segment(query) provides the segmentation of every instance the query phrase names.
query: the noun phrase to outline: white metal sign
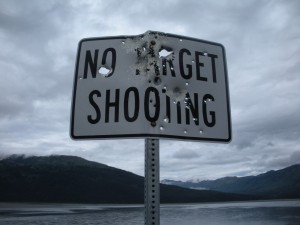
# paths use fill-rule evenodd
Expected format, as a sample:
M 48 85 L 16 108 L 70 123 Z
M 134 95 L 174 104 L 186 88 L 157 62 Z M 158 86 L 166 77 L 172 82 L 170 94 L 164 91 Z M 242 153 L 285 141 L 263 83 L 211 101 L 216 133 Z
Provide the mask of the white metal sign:
M 145 34 L 134 36 L 126 36 L 91 38 L 81 40 L 79 44 L 75 72 L 72 105 L 70 134 L 73 139 L 132 138 L 146 137 L 159 138 L 169 138 L 189 140 L 230 142 L 231 138 L 231 126 L 228 81 L 225 54 L 225 49 L 221 44 L 177 35 L 155 32 L 146 32 Z

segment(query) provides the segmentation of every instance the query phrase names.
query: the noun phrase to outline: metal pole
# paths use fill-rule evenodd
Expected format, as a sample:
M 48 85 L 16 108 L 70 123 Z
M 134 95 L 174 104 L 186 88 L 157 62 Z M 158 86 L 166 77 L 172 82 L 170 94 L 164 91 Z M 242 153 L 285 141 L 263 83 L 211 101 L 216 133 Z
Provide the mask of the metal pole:
M 144 191 L 145 217 L 145 225 L 160 225 L 160 197 L 159 174 L 159 139 L 146 138 L 145 141 L 145 178 L 144 187 L 145 193 Z

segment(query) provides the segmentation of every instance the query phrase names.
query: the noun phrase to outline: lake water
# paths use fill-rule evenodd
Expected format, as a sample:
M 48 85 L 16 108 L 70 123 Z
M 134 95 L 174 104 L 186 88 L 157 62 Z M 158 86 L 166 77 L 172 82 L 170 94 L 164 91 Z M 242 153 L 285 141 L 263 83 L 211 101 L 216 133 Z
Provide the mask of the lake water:
M 222 203 L 181 204 L 161 204 L 161 225 L 256 225 L 300 225 L 300 200 L 282 200 L 278 201 L 261 201 Z M 144 225 L 144 210 L 143 205 L 108 205 L 86 204 L 28 204 L 6 203 L 0 203 L 0 225 Z

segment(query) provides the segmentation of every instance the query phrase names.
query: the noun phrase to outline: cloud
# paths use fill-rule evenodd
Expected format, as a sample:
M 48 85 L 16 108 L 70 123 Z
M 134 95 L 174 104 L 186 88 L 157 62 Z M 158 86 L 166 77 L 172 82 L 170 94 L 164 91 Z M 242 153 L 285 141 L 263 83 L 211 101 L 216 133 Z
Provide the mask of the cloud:
M 192 178 L 216 178 L 228 175 L 250 175 L 294 164 L 299 162 L 300 111 L 299 78 L 300 62 L 300 32 L 298 28 L 300 23 L 300 4 L 298 0 L 284 1 L 235 1 L 231 0 L 213 1 L 198 1 L 194 0 L 180 1 L 134 1 L 130 4 L 125 1 L 51 1 L 43 2 L 34 0 L 24 1 L 0 1 L 0 68 L 1 74 L 0 91 L 0 155 L 17 153 L 42 155 L 55 154 L 76 155 L 124 169 L 143 175 L 144 155 L 144 140 L 71 141 L 69 137 L 69 120 L 76 53 L 79 40 L 88 37 L 140 34 L 148 30 L 155 30 L 194 37 L 222 43 L 226 48 L 231 102 L 233 139 L 230 144 L 223 144 L 161 140 L 161 175 L 165 178 L 187 179 Z
M 176 153 L 175 151 L 174 158 L 181 159 L 191 159 L 197 157 L 198 157 L 198 155 L 195 151 L 183 149 L 180 150 L 179 149 Z

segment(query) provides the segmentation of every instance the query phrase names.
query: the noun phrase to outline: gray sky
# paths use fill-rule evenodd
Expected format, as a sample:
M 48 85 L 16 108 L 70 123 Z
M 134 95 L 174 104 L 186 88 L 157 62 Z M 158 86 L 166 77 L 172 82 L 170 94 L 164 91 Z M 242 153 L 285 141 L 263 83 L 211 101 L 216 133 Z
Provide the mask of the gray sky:
M 300 0 L 253 0 L 245 1 L 231 0 L 205 1 L 199 0 L 133 1 L 102 0 L 80 1 L 0 0 L 0 69 L 1 73 L 0 92 L 0 153 L 2 157 L 11 154 L 44 155 L 54 154 L 75 155 L 130 171 L 140 175 L 144 173 L 144 139 L 124 140 L 72 141 L 69 136 L 70 107 L 77 45 L 82 38 L 93 37 L 127 35 L 137 35 L 149 30 L 159 31 L 198 38 L 221 43 L 226 47 L 231 104 L 233 139 L 230 144 L 160 140 L 161 179 L 210 179 L 234 175 L 238 176 L 253 175 L 273 169 L 278 169 L 300 162 L 300 28 Z

